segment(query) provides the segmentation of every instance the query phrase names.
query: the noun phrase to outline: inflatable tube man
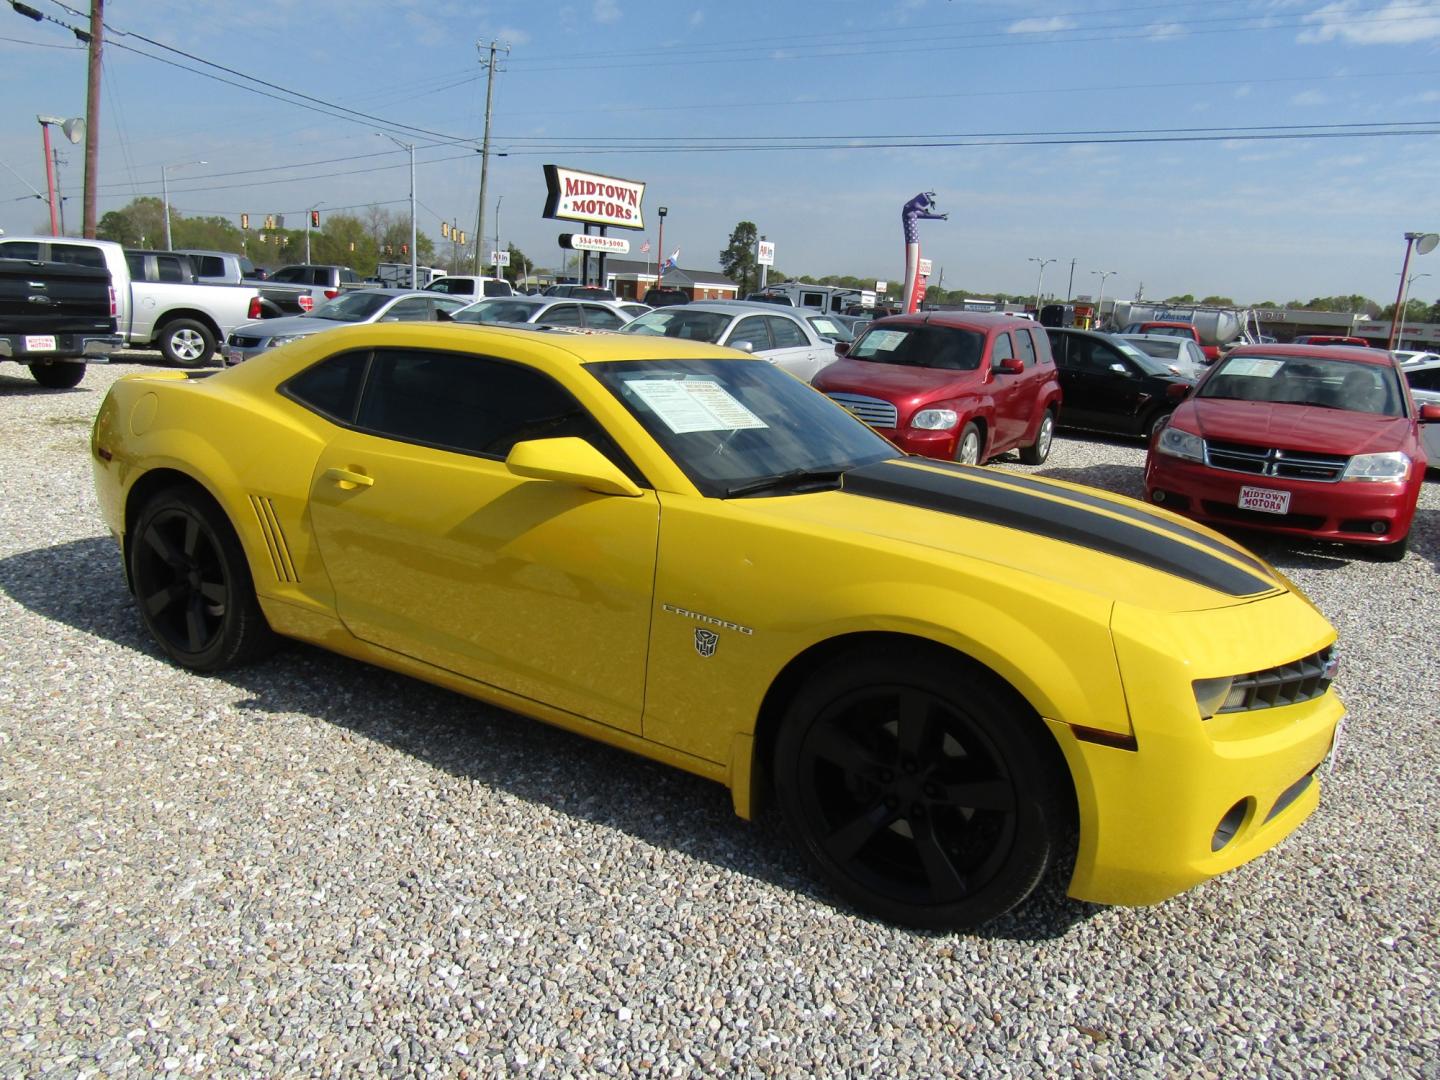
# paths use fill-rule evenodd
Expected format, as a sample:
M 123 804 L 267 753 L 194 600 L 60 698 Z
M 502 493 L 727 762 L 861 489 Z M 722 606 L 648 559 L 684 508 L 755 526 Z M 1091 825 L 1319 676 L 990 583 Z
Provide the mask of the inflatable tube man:
M 920 246 L 915 222 L 921 219 L 948 220 L 948 214 L 934 212 L 935 192 L 921 192 L 904 205 L 902 215 L 905 246 L 904 313 L 912 313 L 917 310 L 923 295 L 923 284 L 920 279 L 919 269 L 920 261 Z

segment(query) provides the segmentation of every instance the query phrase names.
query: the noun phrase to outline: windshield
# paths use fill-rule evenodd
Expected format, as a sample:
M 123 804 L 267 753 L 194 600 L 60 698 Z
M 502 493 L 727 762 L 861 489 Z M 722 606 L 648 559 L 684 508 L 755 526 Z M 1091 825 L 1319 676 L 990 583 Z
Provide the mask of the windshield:
M 706 496 L 717 496 L 754 481 L 796 473 L 834 473 L 899 456 L 896 449 L 844 409 L 768 363 L 742 360 L 607 361 L 588 365 L 586 369 L 607 387 L 628 409 Z
M 819 336 L 834 341 L 849 341 L 853 340 L 851 333 L 844 325 L 831 318 L 824 316 L 812 316 L 808 320 Z
M 712 343 L 717 343 L 730 321 L 730 315 L 682 306 L 646 313 L 623 327 L 620 332 L 654 336 L 661 336 Z
M 1317 406 L 1389 416 L 1404 416 L 1403 399 L 1395 372 L 1392 368 L 1358 362 L 1289 356 L 1232 355 L 1215 368 L 1211 377 L 1202 384 L 1197 395 L 1202 398 L 1243 400 Z
M 932 325 L 910 326 L 870 326 L 847 354 L 852 359 L 896 365 L 956 370 L 974 370 L 978 368 L 985 341 L 984 334 L 971 330 Z
M 1181 346 L 1180 340 L 1174 339 L 1137 338 L 1129 342 L 1135 347 L 1153 357 L 1173 360 L 1179 357 Z
M 452 314 L 455 322 L 480 324 L 501 323 L 527 323 L 540 309 L 540 305 L 534 303 L 509 299 L 492 299 L 478 302 Z
M 316 308 L 306 317 L 345 322 L 362 322 L 367 320 L 394 298 L 383 293 L 357 291 L 342 294 Z
M 1172 374 L 1171 365 L 1163 362 L 1148 354 L 1135 344 L 1124 340 L 1114 340 L 1115 346 L 1130 360 L 1148 374 Z

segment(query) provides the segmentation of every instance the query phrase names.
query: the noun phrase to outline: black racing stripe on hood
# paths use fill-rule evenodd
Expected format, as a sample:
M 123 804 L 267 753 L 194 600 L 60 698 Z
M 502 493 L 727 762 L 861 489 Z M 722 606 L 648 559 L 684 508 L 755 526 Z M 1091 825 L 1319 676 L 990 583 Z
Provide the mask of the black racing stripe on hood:
M 1177 523 L 1152 512 L 1146 507 L 1129 505 L 1084 492 L 1058 487 L 1047 482 L 1016 474 L 990 470 L 985 472 L 985 481 L 1047 494 L 1070 501 L 1102 509 L 1151 526 L 1184 538 L 1249 565 L 1258 573 L 1271 578 L 1271 572 L 1264 564 L 1242 549 L 1229 545 L 1182 523 Z M 969 475 L 973 467 L 945 461 L 927 459 L 916 464 Z
M 1239 597 L 1272 590 L 1277 584 L 1267 576 L 1262 578 L 1213 555 L 1169 537 L 1083 507 L 1042 498 L 1021 490 L 994 486 L 957 474 L 949 475 L 892 462 L 883 462 L 850 470 L 842 478 L 843 492 L 951 514 L 1028 532 L 1110 554 Z

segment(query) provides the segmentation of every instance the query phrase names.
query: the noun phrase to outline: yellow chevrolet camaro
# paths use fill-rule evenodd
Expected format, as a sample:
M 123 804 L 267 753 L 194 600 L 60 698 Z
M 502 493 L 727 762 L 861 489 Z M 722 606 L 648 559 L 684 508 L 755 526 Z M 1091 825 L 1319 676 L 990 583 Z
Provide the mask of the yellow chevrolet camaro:
M 161 372 L 123 377 L 105 397 L 91 437 L 97 493 L 144 623 L 178 664 L 207 672 L 257 659 L 281 634 L 382 665 L 724 782 L 747 818 L 771 795 L 814 868 L 851 904 L 892 921 L 933 928 L 970 927 L 1020 903 L 1057 858 L 1067 858 L 1071 896 L 1100 903 L 1151 904 L 1255 857 L 1291 831 L 1318 805 L 1317 768 L 1330 752 L 1342 708 L 1331 688 L 1335 632 L 1308 600 L 1273 569 L 1213 531 L 1116 495 L 999 471 L 907 457 L 837 405 L 760 359 L 684 340 L 445 325 L 388 324 L 339 329 L 286 346 L 219 374 Z

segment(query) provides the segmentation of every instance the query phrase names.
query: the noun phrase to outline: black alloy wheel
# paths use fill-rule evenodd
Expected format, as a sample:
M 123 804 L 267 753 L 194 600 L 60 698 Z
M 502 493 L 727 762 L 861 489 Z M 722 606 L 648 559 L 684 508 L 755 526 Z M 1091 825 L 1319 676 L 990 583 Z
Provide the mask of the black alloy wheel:
M 272 634 L 260 611 L 245 558 L 232 528 L 207 497 L 179 489 L 159 493 L 143 508 L 127 546 L 135 596 L 148 629 L 173 660 L 185 667 L 204 671 L 218 670 L 252 658 L 271 642 Z
M 963 665 L 851 658 L 802 691 L 781 732 L 776 749 L 777 796 L 793 833 L 823 876 L 854 906 L 896 923 L 948 931 L 976 925 L 1019 904 L 1037 885 L 1062 837 L 1064 780 L 1033 734 L 1044 730 L 983 674 Z

